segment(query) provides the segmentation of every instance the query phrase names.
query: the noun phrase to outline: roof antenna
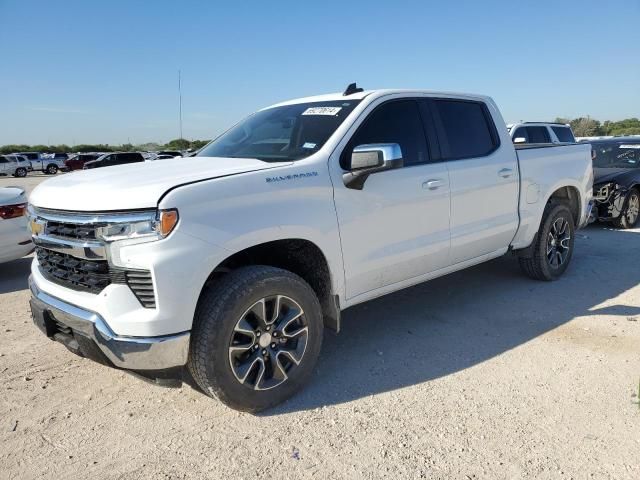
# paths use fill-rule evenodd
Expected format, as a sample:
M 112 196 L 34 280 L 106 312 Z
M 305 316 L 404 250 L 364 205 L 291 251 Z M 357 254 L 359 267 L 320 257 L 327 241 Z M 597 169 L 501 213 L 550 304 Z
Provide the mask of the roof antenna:
M 348 96 L 355 93 L 363 92 L 364 90 L 363 88 L 357 87 L 357 86 L 356 82 L 349 84 L 345 91 L 343 92 L 343 96 Z

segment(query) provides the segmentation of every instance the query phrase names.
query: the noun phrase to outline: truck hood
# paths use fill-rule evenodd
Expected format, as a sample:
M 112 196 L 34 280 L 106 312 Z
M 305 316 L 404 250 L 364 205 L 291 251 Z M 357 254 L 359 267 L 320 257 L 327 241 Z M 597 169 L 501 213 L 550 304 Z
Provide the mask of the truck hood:
M 594 183 L 595 185 L 604 183 L 613 182 L 617 183 L 623 186 L 628 186 L 640 182 L 640 168 L 604 168 L 594 167 Z
M 192 157 L 161 160 L 137 163 L 79 171 L 67 174 L 61 174 L 44 182 L 34 189 L 29 198 L 30 203 L 37 207 L 62 210 L 94 212 L 154 208 L 163 194 L 174 187 L 184 184 L 254 171 L 270 169 L 288 165 L 286 162 L 270 163 L 254 159 L 210 157 Z

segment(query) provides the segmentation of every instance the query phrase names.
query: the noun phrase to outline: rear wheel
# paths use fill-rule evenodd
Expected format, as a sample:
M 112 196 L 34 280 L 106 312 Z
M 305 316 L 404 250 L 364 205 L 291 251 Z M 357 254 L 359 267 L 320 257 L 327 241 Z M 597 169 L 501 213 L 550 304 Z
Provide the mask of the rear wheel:
M 26 177 L 27 173 L 27 171 L 25 168 L 21 167 L 17 169 L 16 168 L 15 175 L 17 177 Z
M 540 228 L 532 245 L 520 254 L 519 262 L 522 269 L 529 277 L 537 280 L 550 281 L 559 278 L 567 268 L 572 257 L 574 243 L 575 229 L 573 216 L 567 205 L 549 203 L 545 209 Z
M 638 190 L 634 188 L 629 193 L 625 202 L 625 206 L 619 217 L 614 220 L 614 223 L 616 227 L 624 229 L 634 228 L 638 221 L 640 214 L 640 194 Z
M 195 318 L 188 365 L 193 378 L 206 394 L 219 399 L 229 406 L 239 410 L 255 412 L 277 405 L 296 393 L 310 378 L 321 348 L 323 329 L 321 309 L 315 293 L 302 278 L 285 270 L 264 266 L 241 267 L 227 274 L 201 295 Z
M 48 165 L 45 171 L 48 174 L 52 175 L 57 173 L 58 171 L 58 169 L 57 165 L 53 164 L 49 164 L 51 165 Z

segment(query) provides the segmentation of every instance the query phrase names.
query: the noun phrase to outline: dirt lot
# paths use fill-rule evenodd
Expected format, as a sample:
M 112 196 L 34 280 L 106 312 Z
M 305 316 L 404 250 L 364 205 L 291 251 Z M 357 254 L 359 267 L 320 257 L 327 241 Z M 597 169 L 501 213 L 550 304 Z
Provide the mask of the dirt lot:
M 565 277 L 554 283 L 538 283 L 521 276 L 515 258 L 507 257 L 345 311 L 343 333 L 327 336 L 318 368 L 308 388 L 285 405 L 258 416 L 234 412 L 190 387 L 164 389 L 71 355 L 63 346 L 45 339 L 31 323 L 26 286 L 30 258 L 0 266 L 0 478 L 272 478 L 371 478 L 498 479 L 509 478 L 640 479 L 640 409 L 637 396 L 640 378 L 640 230 L 623 232 L 596 226 L 580 232 L 572 264 Z M 0 185 L 24 183 L 15 179 L 0 179 Z M 40 179 L 27 179 L 31 186 Z

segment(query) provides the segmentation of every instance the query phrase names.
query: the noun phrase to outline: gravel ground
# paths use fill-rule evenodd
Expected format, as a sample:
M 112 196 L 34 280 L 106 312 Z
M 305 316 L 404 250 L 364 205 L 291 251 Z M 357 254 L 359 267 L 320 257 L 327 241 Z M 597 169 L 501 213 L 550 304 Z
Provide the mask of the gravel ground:
M 571 266 L 562 280 L 548 284 L 523 278 L 513 257 L 506 257 L 352 308 L 344 313 L 344 331 L 338 336 L 327 334 L 319 365 L 308 388 L 284 405 L 260 415 L 240 414 L 188 387 L 165 389 L 72 355 L 62 346 L 44 338 L 31 322 L 26 287 L 30 258 L 0 265 L 0 478 L 245 478 L 268 477 L 275 478 L 592 479 L 640 479 L 640 408 L 637 395 L 640 375 L 640 230 L 622 232 L 594 226 L 580 232 Z M 0 179 L 0 184 L 33 186 L 38 176 L 26 180 Z

